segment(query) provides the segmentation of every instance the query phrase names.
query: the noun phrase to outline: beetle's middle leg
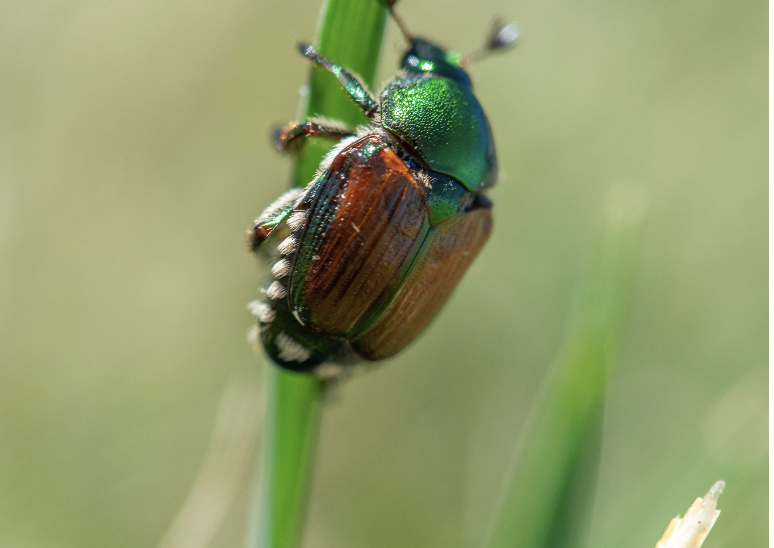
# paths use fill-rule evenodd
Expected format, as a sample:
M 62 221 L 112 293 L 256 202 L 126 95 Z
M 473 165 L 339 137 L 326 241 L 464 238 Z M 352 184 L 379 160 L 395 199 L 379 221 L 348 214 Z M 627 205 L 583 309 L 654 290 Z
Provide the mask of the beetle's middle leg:
M 277 130 L 273 136 L 274 143 L 278 150 L 283 151 L 295 151 L 303 138 L 317 136 L 339 139 L 351 136 L 355 134 L 355 130 L 347 125 L 341 122 L 319 118 L 311 118 L 304 122 L 293 122 L 283 129 Z

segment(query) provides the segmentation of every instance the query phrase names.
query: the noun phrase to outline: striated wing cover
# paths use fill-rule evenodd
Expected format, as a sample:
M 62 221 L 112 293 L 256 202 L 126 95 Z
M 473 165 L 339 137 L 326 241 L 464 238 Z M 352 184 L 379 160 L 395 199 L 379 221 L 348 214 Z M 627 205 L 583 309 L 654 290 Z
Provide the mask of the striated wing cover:
M 298 209 L 306 209 L 306 219 L 295 258 L 287 297 L 290 310 L 300 322 L 321 334 L 351 338 L 362 332 L 383 312 L 398 289 L 428 231 L 428 218 L 425 191 L 398 155 L 377 136 L 370 136 L 353 143 L 336 156 L 331 166 Z
M 352 343 L 356 353 L 369 360 L 380 360 L 397 354 L 418 336 L 438 312 L 489 237 L 492 226 L 491 210 L 487 207 L 459 214 L 430 229 L 407 278 L 388 308 L 372 325 L 366 332 Z

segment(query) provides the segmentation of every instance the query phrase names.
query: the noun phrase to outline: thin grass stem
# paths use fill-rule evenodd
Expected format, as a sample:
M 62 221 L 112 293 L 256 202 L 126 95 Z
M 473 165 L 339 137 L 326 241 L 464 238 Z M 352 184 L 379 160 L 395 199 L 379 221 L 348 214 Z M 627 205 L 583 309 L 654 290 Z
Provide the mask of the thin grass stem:
M 311 375 L 294 373 L 271 365 L 268 381 L 268 396 L 264 444 L 254 491 L 253 519 L 248 536 L 247 548 L 297 548 L 301 543 L 309 488 L 314 461 L 317 434 L 319 429 L 324 382 Z M 322 9 L 316 45 L 321 54 L 357 72 L 372 88 L 384 29 L 386 9 L 376 0 L 327 0 Z M 302 98 L 300 110 L 302 117 L 321 116 L 340 120 L 353 126 L 365 123 L 366 118 L 346 95 L 335 77 L 318 68 L 312 68 L 307 94 Z M 310 182 L 331 142 L 309 139 L 300 150 L 294 169 L 292 180 L 293 186 L 304 187 Z

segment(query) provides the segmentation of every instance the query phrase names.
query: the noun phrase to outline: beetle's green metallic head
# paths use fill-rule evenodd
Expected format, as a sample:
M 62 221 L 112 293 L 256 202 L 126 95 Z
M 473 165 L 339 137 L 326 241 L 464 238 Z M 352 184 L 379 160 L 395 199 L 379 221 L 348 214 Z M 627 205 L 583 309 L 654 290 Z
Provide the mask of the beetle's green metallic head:
M 427 40 L 420 38 L 414 38 L 411 46 L 404 55 L 401 62 L 401 68 L 413 73 L 431 73 L 450 78 L 463 85 L 470 87 L 472 83 L 469 75 L 460 65 L 462 57 L 458 52 L 445 50 Z
M 488 122 L 483 110 L 472 90 L 471 79 L 460 63 L 461 55 L 446 50 L 424 39 L 412 38 L 410 47 L 401 61 L 402 69 L 383 91 L 380 99 L 381 121 L 383 126 L 409 144 L 432 170 L 455 178 L 469 190 L 476 191 L 492 186 L 497 178 L 497 164 L 493 140 Z

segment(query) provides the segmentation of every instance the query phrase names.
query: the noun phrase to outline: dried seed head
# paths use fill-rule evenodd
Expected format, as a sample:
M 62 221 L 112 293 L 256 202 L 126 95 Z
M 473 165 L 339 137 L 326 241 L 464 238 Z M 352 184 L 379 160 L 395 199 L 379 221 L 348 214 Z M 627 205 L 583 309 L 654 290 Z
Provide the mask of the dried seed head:
M 657 544 L 655 548 L 700 548 L 720 513 L 716 506 L 717 501 L 725 486 L 725 482 L 721 480 L 716 482 L 705 496 L 701 498 L 697 498 L 682 519 L 679 515 L 671 521 L 664 534 Z

